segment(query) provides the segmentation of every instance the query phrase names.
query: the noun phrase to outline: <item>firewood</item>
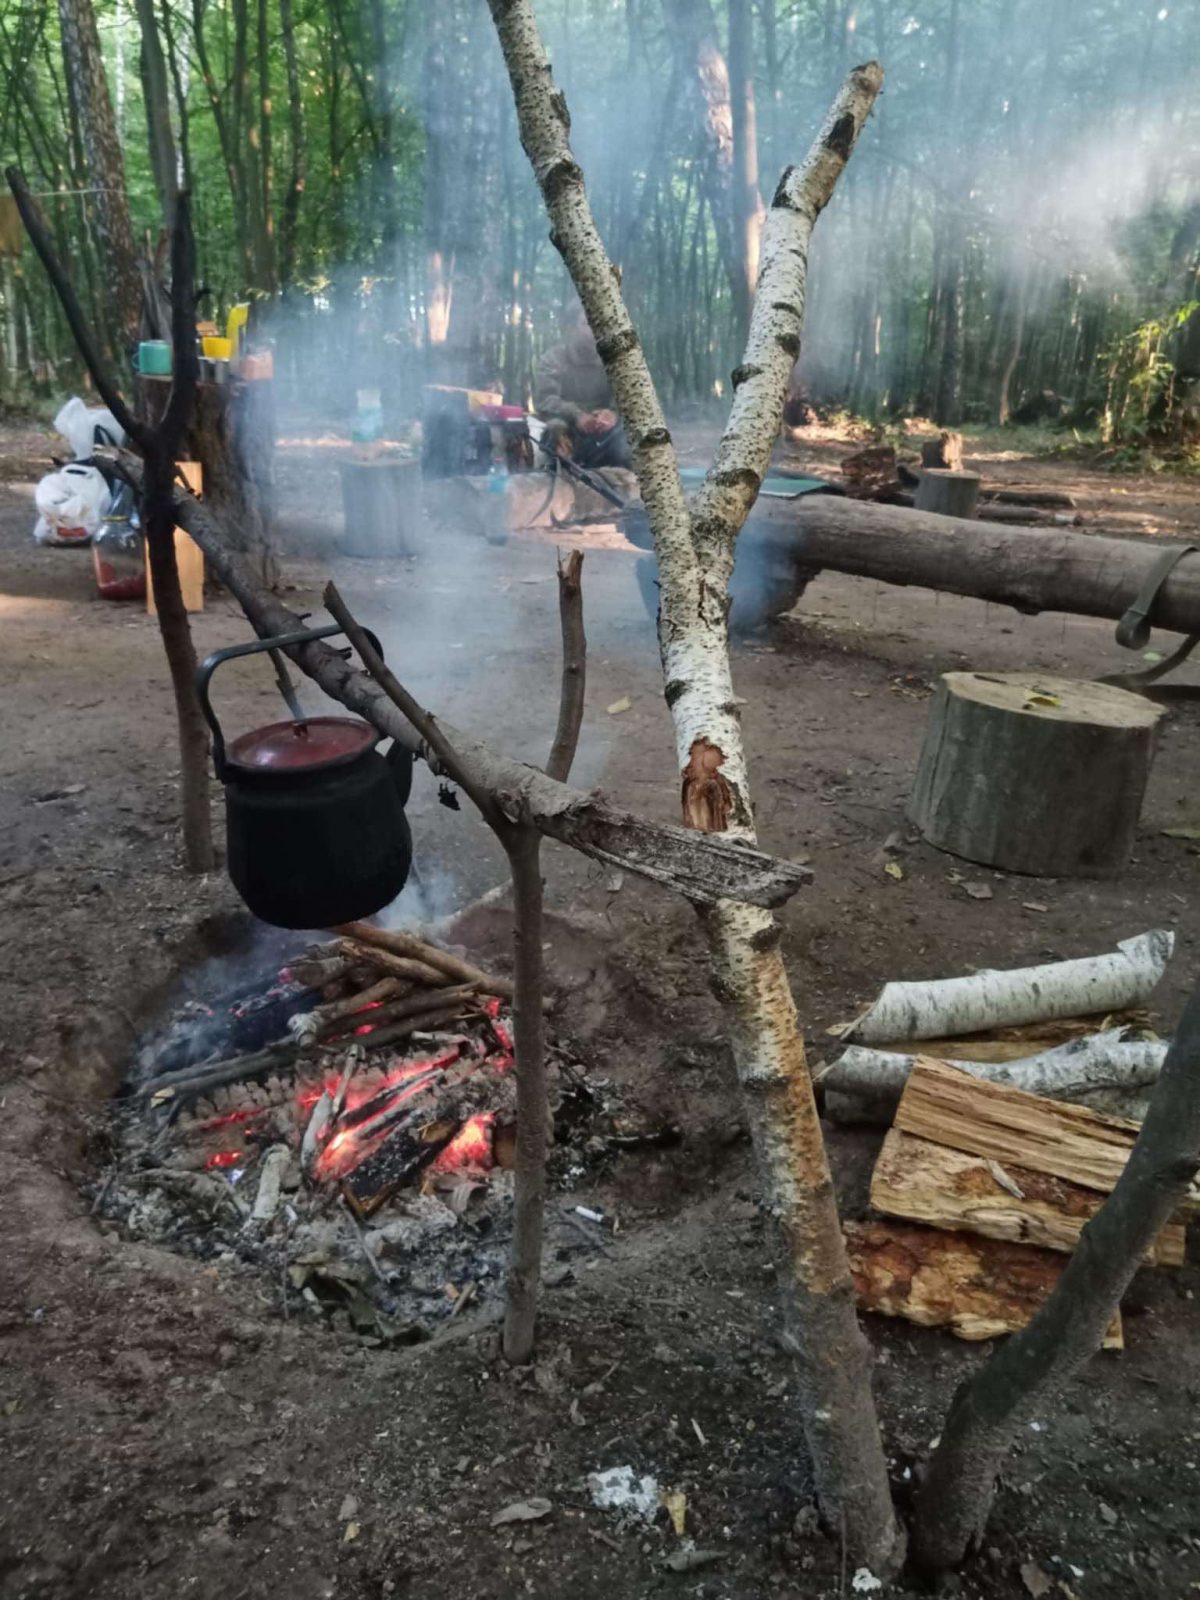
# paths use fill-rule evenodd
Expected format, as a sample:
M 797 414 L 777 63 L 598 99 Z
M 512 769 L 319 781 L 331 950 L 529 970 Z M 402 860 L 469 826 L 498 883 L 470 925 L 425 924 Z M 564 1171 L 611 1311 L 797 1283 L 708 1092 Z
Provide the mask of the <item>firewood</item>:
M 1094 1190 L 1027 1168 L 957 1151 L 893 1128 L 885 1139 L 873 1173 L 870 1194 L 872 1207 L 883 1213 L 951 1231 L 964 1231 L 1014 1243 L 1023 1243 L 1068 1253 L 1075 1249 L 1083 1226 L 1097 1212 L 1104 1198 Z M 1165 1227 L 1146 1259 L 1146 1265 L 1181 1266 L 1184 1260 L 1185 1227 L 1176 1221 Z
M 854 498 L 873 498 L 882 490 L 899 486 L 895 448 L 889 445 L 874 445 L 855 451 L 841 461 L 841 473 L 847 481 L 847 494 Z
M 410 959 L 354 939 L 344 938 L 338 944 L 345 953 L 366 964 L 399 979 L 430 988 L 448 986 L 451 980 L 446 974 L 422 961 Z
M 471 983 L 487 994 L 504 998 L 512 998 L 513 986 L 511 981 L 488 973 L 451 953 L 408 933 L 385 931 L 364 923 L 353 923 L 338 930 L 344 937 L 401 958 L 417 961 L 441 974 L 439 982 Z
M 478 986 L 474 984 L 463 984 L 458 986 L 435 991 L 420 991 L 380 1006 L 354 1019 L 359 1026 L 369 1026 L 372 1032 L 405 1019 L 426 1017 L 432 1011 L 446 1009 L 478 995 Z M 364 1035 L 363 1039 L 369 1039 L 371 1035 Z
M 954 1038 L 959 1035 L 1095 1014 L 1110 1014 L 1143 1004 L 1160 981 L 1174 950 L 1174 932 L 1157 929 L 1120 941 L 1115 950 L 1098 955 L 1022 968 L 981 971 L 967 977 L 887 983 L 870 1007 L 841 1033 L 845 1040 L 895 1047 L 895 1040 Z
M 857 1299 L 862 1310 L 903 1318 L 923 1326 L 944 1326 L 964 1340 L 983 1340 L 1024 1328 L 1049 1296 L 1064 1269 L 1067 1258 L 1052 1251 L 900 1223 L 847 1222 L 844 1229 Z M 1104 1341 L 1104 1348 L 1123 1349 L 1119 1313 Z
M 1082 1107 L 1046 1099 L 1008 1086 L 978 1080 L 966 1072 L 921 1057 L 911 1073 L 896 1114 L 895 1127 L 956 1150 L 1045 1173 L 1103 1193 L 1109 1192 L 1120 1176 L 1140 1130 L 1137 1124 L 1099 1115 Z M 1188 1212 L 1200 1201 L 1194 1181 L 1189 1190 Z
M 398 998 L 408 988 L 397 978 L 388 976 L 378 980 L 368 988 L 318 1007 L 309 1012 L 301 1013 L 289 1019 L 288 1029 L 297 1039 L 307 1042 L 326 1032 L 337 1023 L 354 1016 L 364 1010 Z
M 437 1009 L 427 1010 L 390 1025 L 381 1027 L 364 1036 L 361 1041 L 366 1049 L 372 1050 L 407 1039 L 419 1032 L 425 1033 L 461 1019 L 468 1014 L 468 1007 L 461 1002 L 453 1005 L 440 1004 Z

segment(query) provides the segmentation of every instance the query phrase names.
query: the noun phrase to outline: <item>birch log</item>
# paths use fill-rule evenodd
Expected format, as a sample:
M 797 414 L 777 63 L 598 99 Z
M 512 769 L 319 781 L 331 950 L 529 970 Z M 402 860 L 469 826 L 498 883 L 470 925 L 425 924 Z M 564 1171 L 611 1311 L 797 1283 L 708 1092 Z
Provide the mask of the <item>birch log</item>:
M 754 838 L 753 813 L 727 643 L 728 588 L 737 536 L 756 496 L 781 424 L 786 382 L 799 352 L 809 239 L 883 82 L 874 62 L 851 72 L 803 165 L 785 171 L 763 228 L 760 273 L 745 361 L 734 373 L 734 403 L 712 467 L 690 510 L 651 375 L 590 209 L 582 173 L 571 150 L 566 102 L 555 86 L 530 0 L 488 0 L 516 103 L 520 135 L 551 219 L 552 237 L 576 286 L 626 428 L 655 549 L 660 581 L 659 637 L 665 696 L 674 724 L 684 826 L 750 843 Z M 774 919 L 718 900 L 703 914 L 768 1207 L 778 1229 L 778 1255 L 789 1339 L 797 1357 L 801 1404 L 819 1494 L 830 1523 L 841 1528 L 851 1558 L 880 1572 L 896 1564 L 900 1547 L 870 1385 L 870 1353 L 855 1318 L 852 1285 L 816 1109 Z
M 1157 1080 L 1168 1046 L 1162 1041 L 1126 1039 L 1125 1030 L 1116 1029 L 1076 1040 L 1032 1056 L 1004 1062 L 987 1062 L 940 1055 L 938 1059 L 984 1080 L 1006 1084 L 1046 1097 L 1071 1101 L 1102 1110 L 1112 1110 L 1111 1094 L 1135 1098 Z M 846 1101 L 860 1099 L 889 1123 L 917 1057 L 853 1044 L 836 1060 L 814 1076 L 817 1082 Z M 877 1120 L 875 1115 L 855 1120 Z M 834 1120 L 852 1120 L 838 1115 Z
M 980 972 L 964 978 L 886 984 L 878 999 L 844 1031 L 843 1038 L 865 1044 L 960 1035 L 1033 1022 L 1123 1010 L 1143 1004 L 1161 978 L 1174 948 L 1174 933 L 1160 928 L 1120 942 L 1116 950 L 1102 955 L 1028 968 Z

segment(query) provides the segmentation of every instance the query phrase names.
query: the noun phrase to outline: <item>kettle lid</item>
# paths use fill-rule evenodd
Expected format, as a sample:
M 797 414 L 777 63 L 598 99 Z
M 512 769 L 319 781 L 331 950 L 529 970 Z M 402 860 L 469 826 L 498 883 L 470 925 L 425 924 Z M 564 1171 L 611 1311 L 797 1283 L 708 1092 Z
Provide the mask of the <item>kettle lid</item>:
M 329 716 L 282 721 L 253 730 L 233 740 L 228 753 L 228 763 L 244 770 L 294 772 L 346 765 L 374 747 L 381 736 L 372 725 L 361 719 Z

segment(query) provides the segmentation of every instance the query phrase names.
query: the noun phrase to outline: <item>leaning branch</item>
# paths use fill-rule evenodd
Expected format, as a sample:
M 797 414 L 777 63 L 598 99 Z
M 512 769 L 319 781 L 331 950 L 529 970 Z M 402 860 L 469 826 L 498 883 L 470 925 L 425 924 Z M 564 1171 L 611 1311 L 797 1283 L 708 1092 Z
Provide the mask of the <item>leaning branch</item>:
M 726 899 L 764 907 L 781 906 L 813 878 L 810 870 L 733 841 L 643 819 L 608 803 L 597 795 L 556 782 L 541 771 L 497 753 L 462 731 L 438 722 L 472 781 L 495 795 L 502 811 L 512 822 L 526 816 L 540 832 L 605 863 L 620 866 L 704 905 Z M 217 517 L 188 493 L 175 490 L 176 519 L 202 549 L 216 578 L 232 592 L 261 637 L 297 631 L 303 619 L 257 586 L 244 560 L 230 548 Z M 440 770 L 437 760 L 376 682 L 319 641 L 288 650 L 293 661 L 328 694 Z M 138 489 L 142 480 L 142 462 L 125 452 L 118 457 L 121 473 Z
M 958 1389 L 916 1504 L 916 1542 L 919 1561 L 933 1570 L 957 1566 L 980 1535 L 991 1503 L 997 1472 L 1019 1426 L 1061 1390 L 1099 1348 L 1122 1293 L 1185 1194 L 1200 1163 L 1200 996 L 1197 992 L 1186 1007 L 1165 1062 L 1140 1135 L 1110 1196 L 1082 1233 L 1081 1239 L 1051 1297 L 1027 1327 L 1003 1345 L 980 1371 Z

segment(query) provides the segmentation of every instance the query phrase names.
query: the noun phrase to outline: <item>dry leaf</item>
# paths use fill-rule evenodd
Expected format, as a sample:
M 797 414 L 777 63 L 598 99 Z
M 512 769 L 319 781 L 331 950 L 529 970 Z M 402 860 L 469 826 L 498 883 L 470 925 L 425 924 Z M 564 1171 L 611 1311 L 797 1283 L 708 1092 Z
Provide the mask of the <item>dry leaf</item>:
M 676 1490 L 665 1493 L 662 1497 L 662 1503 L 667 1510 L 675 1533 L 680 1538 L 684 1537 L 686 1521 L 687 1495 L 683 1492 Z
M 344 1498 L 338 1513 L 338 1521 L 352 1521 L 357 1515 L 358 1507 L 357 1497 L 352 1494 L 347 1494 Z
M 496 1513 L 491 1520 L 491 1526 L 496 1527 L 511 1523 L 538 1520 L 550 1514 L 552 1507 L 551 1501 L 543 1497 L 532 1497 L 527 1500 L 512 1503 Z
M 343 1543 L 351 1543 L 358 1539 L 360 1532 L 360 1524 L 355 1521 L 350 1521 L 346 1525 L 343 1535 Z
M 1052 1581 L 1035 1562 L 1025 1562 L 1019 1568 L 1020 1576 L 1028 1593 L 1035 1600 L 1040 1600 L 1051 1592 L 1053 1585 Z
M 1061 697 L 1052 694 L 1037 691 L 1030 694 L 1023 703 L 1023 709 L 1029 709 L 1037 707 L 1056 707 L 1061 705 Z
M 885 864 L 883 869 L 886 874 L 895 880 L 902 881 L 905 875 L 903 869 L 899 863 L 893 861 Z
M 617 715 L 626 712 L 631 709 L 632 703 L 630 696 L 623 696 L 606 707 L 608 715 Z
M 967 882 L 962 885 L 965 893 L 970 897 L 977 900 L 989 900 L 994 898 L 994 891 L 990 886 L 984 883 L 975 883 Z

